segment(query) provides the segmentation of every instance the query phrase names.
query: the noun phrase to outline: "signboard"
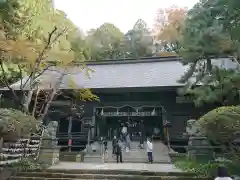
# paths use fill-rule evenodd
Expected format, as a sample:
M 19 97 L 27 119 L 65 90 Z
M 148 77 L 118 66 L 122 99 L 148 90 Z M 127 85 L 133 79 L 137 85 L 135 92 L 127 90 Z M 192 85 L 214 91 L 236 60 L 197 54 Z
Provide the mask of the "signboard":
M 142 117 L 147 116 L 155 116 L 159 115 L 157 113 L 153 113 L 153 111 L 150 111 L 146 112 L 105 112 L 102 114 L 100 115 L 107 117 L 114 116 L 118 117 L 127 116 L 138 116 Z

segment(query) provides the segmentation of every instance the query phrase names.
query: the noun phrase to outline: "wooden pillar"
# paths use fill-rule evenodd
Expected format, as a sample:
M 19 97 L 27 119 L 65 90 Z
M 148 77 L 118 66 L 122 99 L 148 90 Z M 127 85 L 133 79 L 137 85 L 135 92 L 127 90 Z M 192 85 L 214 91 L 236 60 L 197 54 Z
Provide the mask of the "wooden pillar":
M 95 137 L 96 127 L 96 116 L 95 118 L 96 113 L 96 109 L 94 107 L 93 111 L 92 122 L 91 124 L 94 126 L 91 130 L 91 137 Z
M 72 143 L 71 130 L 72 132 L 72 119 L 71 115 L 69 119 L 68 132 L 68 141 L 69 143 L 71 141 Z M 71 151 L 72 144 L 70 144 L 68 143 L 68 149 L 70 153 Z
M 3 138 L 1 138 L 0 141 L 0 154 L 2 152 L 3 144 Z

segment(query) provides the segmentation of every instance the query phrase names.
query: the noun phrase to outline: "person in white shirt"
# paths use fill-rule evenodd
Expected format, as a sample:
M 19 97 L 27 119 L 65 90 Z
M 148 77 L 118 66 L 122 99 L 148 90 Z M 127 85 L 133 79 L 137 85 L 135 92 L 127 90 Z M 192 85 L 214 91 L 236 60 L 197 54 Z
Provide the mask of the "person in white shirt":
M 222 166 L 219 166 L 217 170 L 217 178 L 216 176 L 215 180 L 233 180 L 230 176 L 226 167 Z
M 152 142 L 150 138 L 148 138 L 147 141 L 147 145 L 146 149 L 147 149 L 148 160 L 151 164 L 153 161 L 153 155 L 152 154 L 153 150 L 153 146 Z
M 121 132 L 122 134 L 122 139 L 125 145 L 126 145 L 126 138 L 128 131 L 127 132 L 127 127 L 125 124 L 122 128 Z

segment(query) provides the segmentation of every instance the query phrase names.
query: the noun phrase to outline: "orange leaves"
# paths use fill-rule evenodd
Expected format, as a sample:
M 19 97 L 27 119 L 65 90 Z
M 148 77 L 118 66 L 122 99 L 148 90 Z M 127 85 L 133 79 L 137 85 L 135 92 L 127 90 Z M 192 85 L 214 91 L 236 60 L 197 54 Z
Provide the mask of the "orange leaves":
M 1 41 L 0 42 L 0 48 L 1 56 L 4 57 L 5 60 L 29 60 L 30 62 L 36 59 L 37 57 L 37 49 L 41 47 L 33 46 L 34 45 L 30 42 L 25 40 L 3 40 Z
M 178 6 L 174 6 L 166 9 L 159 9 L 157 12 L 157 13 L 154 26 L 154 32 L 156 39 L 156 40 L 160 40 L 169 42 L 171 43 L 176 41 L 180 36 L 180 29 L 185 19 L 187 10 L 186 8 L 176 7 Z
M 229 37 L 227 38 L 226 38 L 220 41 L 219 44 L 219 48 L 224 52 L 231 52 L 233 49 L 234 45 L 234 41 L 231 41 L 233 40 Z

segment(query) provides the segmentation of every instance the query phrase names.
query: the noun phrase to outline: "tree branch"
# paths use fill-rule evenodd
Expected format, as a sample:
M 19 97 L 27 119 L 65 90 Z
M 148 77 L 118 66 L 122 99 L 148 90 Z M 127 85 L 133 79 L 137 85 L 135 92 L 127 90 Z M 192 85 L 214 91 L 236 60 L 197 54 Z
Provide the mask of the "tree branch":
M 35 76 L 36 71 L 38 68 L 45 54 L 51 46 L 63 33 L 63 31 L 57 35 L 55 39 L 52 41 L 51 42 L 52 37 L 57 30 L 57 27 L 55 27 L 49 34 L 47 42 L 41 53 L 39 55 L 35 61 L 35 65 L 33 70 L 30 74 L 28 78 L 24 84 L 23 87 L 25 87 L 29 80 L 33 81 L 34 77 L 33 79 L 32 76 Z M 31 85 L 32 81 L 31 83 L 30 81 L 30 87 Z

